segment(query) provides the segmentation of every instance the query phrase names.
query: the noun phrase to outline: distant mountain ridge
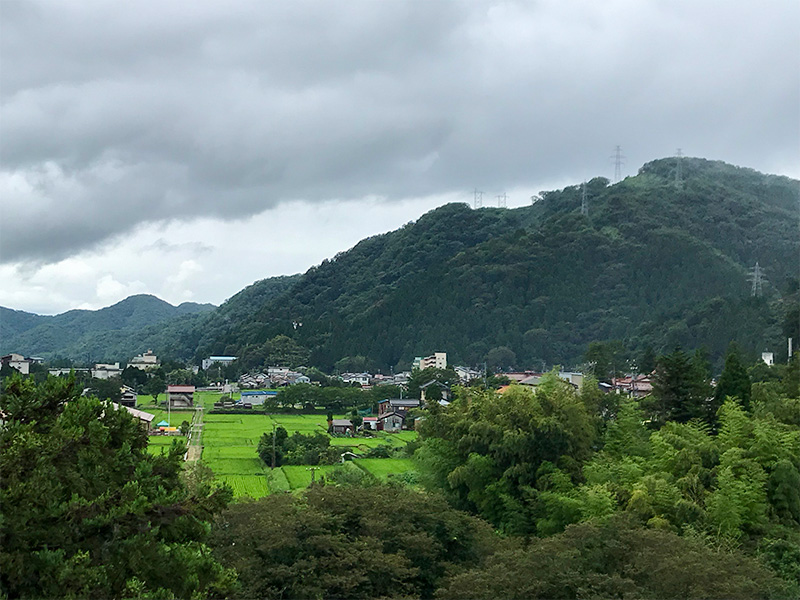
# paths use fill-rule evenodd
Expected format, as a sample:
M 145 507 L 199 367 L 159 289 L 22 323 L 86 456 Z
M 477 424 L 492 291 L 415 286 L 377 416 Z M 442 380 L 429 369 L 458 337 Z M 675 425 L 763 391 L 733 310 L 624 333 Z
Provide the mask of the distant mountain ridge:
M 682 158 L 680 180 L 676 179 L 677 158 L 665 158 L 645 164 L 637 174 L 613 185 L 601 176 L 585 183 L 589 214 L 581 214 L 582 184 L 543 193 L 534 205 L 513 209 L 485 208 L 474 210 L 462 203 L 442 206 L 397 230 L 368 238 L 301 275 L 263 279 L 242 290 L 216 309 L 150 322 L 143 311 L 118 309 L 100 319 L 107 327 L 80 336 L 85 316 L 58 315 L 65 321 L 48 329 L 23 313 L 2 327 L 3 349 L 54 356 L 124 358 L 150 347 L 160 355 L 197 362 L 210 354 L 236 354 L 245 368 L 259 367 L 269 356 L 277 335 L 304 350 L 309 364 L 331 371 L 340 359 L 362 357 L 375 369 L 407 368 L 414 357 L 445 350 L 451 362 L 478 366 L 496 349 L 517 367 L 578 366 L 589 342 L 620 340 L 632 351 L 706 347 L 717 362 L 731 340 L 737 340 L 753 357 L 765 349 L 784 356 L 787 335 L 800 339 L 796 317 L 800 284 L 797 278 L 799 181 L 700 158 Z M 766 276 L 761 297 L 751 297 L 750 272 L 757 261 Z M 7 345 L 6 332 L 10 335 L 18 347 Z M 124 328 L 109 329 L 127 318 Z
M 0 351 L 4 354 L 12 351 L 27 355 L 77 357 L 82 353 L 79 349 L 76 355 L 74 350 L 96 335 L 106 335 L 112 333 L 119 336 L 129 336 L 144 328 L 178 319 L 207 313 L 215 309 L 215 305 L 187 302 L 174 306 L 154 296 L 143 294 L 131 296 L 111 306 L 97 310 L 72 310 L 53 316 L 46 316 L 0 307 Z M 130 356 L 108 356 L 103 350 L 96 353 L 87 351 L 93 360 L 118 358 L 123 360 Z

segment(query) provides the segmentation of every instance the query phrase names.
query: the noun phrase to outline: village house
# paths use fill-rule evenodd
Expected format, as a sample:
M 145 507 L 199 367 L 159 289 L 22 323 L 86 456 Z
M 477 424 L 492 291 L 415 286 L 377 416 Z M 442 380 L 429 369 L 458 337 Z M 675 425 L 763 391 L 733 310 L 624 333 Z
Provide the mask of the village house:
M 430 387 L 438 387 L 441 391 L 441 399 L 449 402 L 451 395 L 451 390 L 447 385 L 435 380 L 426 383 L 420 386 L 421 403 L 426 404 L 426 396 L 430 396 Z
M 478 379 L 484 375 L 479 371 L 462 366 L 455 366 L 454 369 L 459 378 L 459 379 L 462 384 L 466 384 L 475 379 Z
M 362 429 L 366 430 L 370 430 L 374 431 L 378 429 L 378 417 L 370 416 L 366 416 L 368 417 L 363 417 L 362 424 Z
M 169 385 L 167 388 L 167 393 L 169 405 L 172 408 L 191 408 L 194 406 L 193 401 L 193 396 L 195 392 L 195 386 L 185 385 Z
M 619 394 L 624 394 L 634 398 L 641 398 L 650 394 L 653 389 L 652 382 L 649 376 L 643 375 L 634 375 L 636 374 L 620 378 L 612 379 L 611 385 L 615 392 Z
M 361 386 L 365 387 L 369 386 L 371 381 L 372 377 L 369 373 L 363 372 L 365 373 L 345 373 L 340 376 L 340 379 L 345 383 L 351 384 L 356 383 Z
M 154 415 L 137 409 L 116 403 L 112 403 L 113 407 L 118 410 L 122 407 L 130 414 L 137 419 L 141 426 L 148 432 L 151 428 Z
M 385 399 L 378 402 L 378 417 L 391 413 L 396 413 L 404 417 L 409 410 L 420 406 L 420 400 L 414 399 Z
M 331 422 L 331 433 L 336 434 L 348 434 L 353 435 L 355 432 L 355 427 L 352 422 L 348 419 L 333 419 Z
M 135 408 L 137 401 L 137 395 L 136 391 L 132 388 L 128 386 L 123 385 L 121 389 L 121 398 L 120 403 L 126 407 Z
M 389 412 L 378 417 L 378 429 L 388 432 L 398 432 L 402 430 L 405 420 L 405 416 L 396 412 Z
M 26 359 L 23 355 L 12 353 L 11 354 L 0 357 L 0 363 L 5 366 L 6 365 L 17 370 L 22 374 L 26 375 L 30 373 L 30 366 L 33 361 Z

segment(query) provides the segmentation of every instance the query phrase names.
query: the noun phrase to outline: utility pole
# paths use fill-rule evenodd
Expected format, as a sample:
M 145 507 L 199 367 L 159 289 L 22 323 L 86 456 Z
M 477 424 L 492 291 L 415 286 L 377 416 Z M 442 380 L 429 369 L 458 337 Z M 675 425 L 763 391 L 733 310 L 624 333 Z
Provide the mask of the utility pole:
M 678 148 L 676 152 L 677 161 L 675 175 L 675 185 L 677 189 L 681 189 L 683 184 L 682 175 L 682 160 L 683 154 L 681 148 Z
M 307 470 L 311 471 L 311 483 L 312 485 L 315 481 L 315 472 L 320 468 L 318 467 L 310 467 L 305 470 Z
M 763 282 L 764 278 L 763 271 L 760 266 L 758 260 L 752 270 L 751 268 L 750 274 L 748 278 L 751 282 L 751 296 L 756 297 L 761 297 L 763 293 Z
M 482 203 L 483 193 L 485 192 L 479 191 L 476 187 L 474 191 L 474 195 L 473 208 L 475 209 L 482 208 L 483 204 Z
M 496 197 L 498 201 L 498 207 L 501 208 L 506 208 L 507 204 L 507 196 L 505 192 L 503 194 Z
M 583 215 L 588 216 L 588 201 L 587 196 L 586 181 L 584 181 L 582 187 L 581 213 Z
M 273 431 L 272 440 L 272 456 L 271 469 L 275 470 L 276 464 L 276 426 L 273 421 L 272 427 Z
M 622 153 L 621 146 L 617 145 L 614 150 L 614 154 L 610 157 L 614 160 L 615 166 L 615 183 L 621 181 L 621 169 L 625 161 L 625 157 Z

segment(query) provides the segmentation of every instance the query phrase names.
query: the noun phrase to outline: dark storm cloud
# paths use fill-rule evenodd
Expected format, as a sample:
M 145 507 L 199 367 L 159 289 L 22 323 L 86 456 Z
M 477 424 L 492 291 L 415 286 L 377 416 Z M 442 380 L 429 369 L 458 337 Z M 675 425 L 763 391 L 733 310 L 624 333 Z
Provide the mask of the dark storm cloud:
M 0 3 L 1 186 L 3 217 L 0 257 L 3 261 L 55 260 L 146 222 L 204 216 L 240 219 L 290 199 L 320 201 L 377 195 L 391 199 L 480 187 L 494 191 L 566 177 L 579 178 L 613 172 L 607 158 L 615 143 L 624 146 L 631 174 L 645 160 L 671 154 L 675 149 L 767 170 L 793 169 L 800 159 L 797 148 L 800 33 L 798 3 L 671 2 L 411 3 L 404 2 L 74 3 L 61 1 Z

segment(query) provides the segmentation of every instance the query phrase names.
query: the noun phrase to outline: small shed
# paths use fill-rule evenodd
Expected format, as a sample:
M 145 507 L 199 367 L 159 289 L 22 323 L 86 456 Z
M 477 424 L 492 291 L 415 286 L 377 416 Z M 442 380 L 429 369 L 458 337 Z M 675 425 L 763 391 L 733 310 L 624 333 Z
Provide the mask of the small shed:
M 378 417 L 378 429 L 389 432 L 397 432 L 402 429 L 404 421 L 404 416 L 398 413 L 392 412 L 393 413 L 388 413 Z
M 351 421 L 347 419 L 333 419 L 331 425 L 331 432 L 337 434 L 345 434 L 349 431 L 351 434 L 355 433 L 355 427 Z
M 172 408 L 193 408 L 193 397 L 195 390 L 195 386 L 183 385 L 169 385 L 167 388 L 168 402 Z
M 368 417 L 363 417 L 363 429 L 376 430 L 378 429 L 378 417 L 370 416 L 366 416 Z

